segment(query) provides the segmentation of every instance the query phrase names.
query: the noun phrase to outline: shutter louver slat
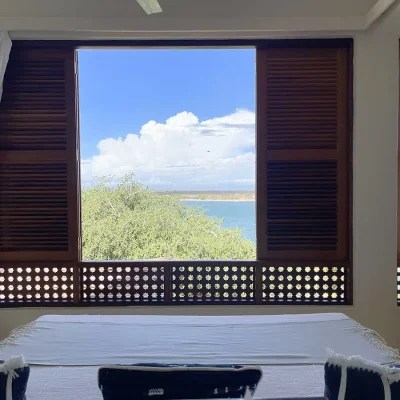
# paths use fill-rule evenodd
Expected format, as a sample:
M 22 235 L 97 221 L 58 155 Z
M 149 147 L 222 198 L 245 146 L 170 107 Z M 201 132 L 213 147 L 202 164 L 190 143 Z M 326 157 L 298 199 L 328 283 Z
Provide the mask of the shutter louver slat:
M 47 114 L 54 113 L 60 113 L 66 116 L 65 91 L 65 60 L 61 57 L 54 59 L 54 55 L 45 56 L 41 59 L 22 59 L 18 57 L 11 58 L 7 70 L 7 79 L 4 84 L 5 88 L 5 95 L 2 99 L 2 109 L 10 113 L 30 112 Z
M 33 50 L 29 52 L 20 52 L 12 53 L 8 66 L 4 86 L 4 91 L 0 108 L 0 150 L 67 150 L 67 112 L 65 83 L 66 79 L 66 67 L 65 56 L 62 52 L 40 53 L 42 57 L 38 57 Z
M 258 103 L 258 140 L 264 148 L 264 153 L 259 161 L 258 202 L 265 206 L 258 206 L 260 226 L 258 232 L 259 257 L 271 260 L 346 260 L 348 255 L 347 236 L 348 199 L 347 186 L 349 134 L 346 123 L 348 98 L 347 93 L 347 66 L 348 49 L 329 48 L 325 49 L 286 49 L 273 48 L 258 51 L 257 66 L 259 98 Z
M 68 251 L 68 237 L 67 184 L 67 170 L 66 165 L 47 164 L 43 165 L 0 165 L 0 182 L 3 182 L 1 186 L 1 205 L 0 224 L 3 234 L 0 238 L 0 251 L 22 251 L 39 249 L 44 251 L 49 247 L 61 251 Z
M 317 56 L 303 57 L 282 58 L 271 52 L 266 60 L 267 88 L 268 92 L 267 99 L 267 140 L 268 150 L 279 149 L 313 148 L 318 149 L 336 149 L 337 84 L 337 76 L 336 57 Z
M 17 48 L 12 51 L 6 73 L 2 100 L 0 107 L 0 259 L 6 261 L 39 261 L 78 260 L 77 245 L 78 235 L 77 206 L 70 201 L 78 194 L 76 170 L 75 92 L 74 51 L 69 49 L 61 50 L 41 50 Z

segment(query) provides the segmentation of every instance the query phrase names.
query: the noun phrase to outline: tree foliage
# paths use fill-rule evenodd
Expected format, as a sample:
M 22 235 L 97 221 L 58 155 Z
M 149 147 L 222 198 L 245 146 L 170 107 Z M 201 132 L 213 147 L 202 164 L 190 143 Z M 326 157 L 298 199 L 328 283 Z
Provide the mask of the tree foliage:
M 222 227 L 222 219 L 211 218 L 205 215 L 203 210 L 185 205 L 173 196 L 163 195 L 150 190 L 134 180 L 133 174 L 128 174 L 116 185 L 111 185 L 109 179 L 102 178 L 93 186 L 82 191 L 83 254 L 84 260 L 126 260 L 155 259 L 159 258 L 187 260 L 208 259 L 255 259 L 255 244 L 241 236 L 241 229 L 227 229 Z

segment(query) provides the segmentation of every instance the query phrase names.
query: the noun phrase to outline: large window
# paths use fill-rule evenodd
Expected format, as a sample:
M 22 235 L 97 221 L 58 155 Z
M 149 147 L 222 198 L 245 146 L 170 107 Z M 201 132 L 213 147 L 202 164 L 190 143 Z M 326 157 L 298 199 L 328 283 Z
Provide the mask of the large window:
M 203 257 L 186 255 L 188 233 L 196 234 L 200 219 L 180 237 L 174 236 L 182 253 L 167 252 L 171 221 L 163 225 L 162 211 L 175 212 L 186 220 L 194 217 L 176 194 L 162 188 L 145 188 L 128 174 L 122 183 L 110 181 L 84 187 L 81 197 L 79 110 L 79 83 L 78 50 L 80 43 L 15 43 L 6 74 L 0 114 L 0 306 L 56 305 L 153 304 L 345 304 L 351 303 L 351 87 L 351 40 L 330 40 L 325 41 L 278 41 L 254 43 L 256 58 L 255 163 L 255 179 L 256 251 L 241 258 L 232 251 L 225 253 L 234 238 L 247 245 L 251 242 L 238 231 L 232 236 L 213 234 L 221 247 L 211 242 L 210 246 L 218 249 L 212 257 L 206 250 Z M 158 215 L 145 244 L 134 243 L 139 249 L 154 243 L 153 236 L 166 234 L 163 252 L 134 253 L 127 261 L 115 256 L 121 243 L 143 240 L 132 228 L 141 218 L 155 218 L 149 205 L 156 202 Z M 134 223 L 124 223 L 119 243 L 109 235 L 127 203 L 135 217 Z M 85 258 L 81 249 L 95 236 L 94 247 Z M 94 230 L 85 237 L 87 221 Z M 85 124 L 85 111 L 81 108 L 81 125 Z M 113 85 L 111 77 L 101 85 Z M 236 140 L 242 140 L 247 131 L 243 131 Z M 89 193 L 97 201 L 87 202 Z M 87 204 L 94 207 L 85 215 Z M 196 218 L 209 216 L 196 212 Z M 144 161 L 153 162 L 149 153 Z M 235 48 L 240 43 L 227 43 Z
M 79 83 L 82 208 L 82 260 L 225 260 L 256 259 L 255 187 L 255 49 L 157 49 L 78 50 Z

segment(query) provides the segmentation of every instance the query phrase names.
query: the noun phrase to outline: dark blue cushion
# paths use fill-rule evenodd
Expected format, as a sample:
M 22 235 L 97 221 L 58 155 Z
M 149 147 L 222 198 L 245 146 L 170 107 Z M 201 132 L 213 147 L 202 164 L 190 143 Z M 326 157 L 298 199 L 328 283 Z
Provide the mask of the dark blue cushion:
M 231 365 L 203 365 L 193 364 L 189 365 L 153 364 L 137 364 L 129 366 L 118 365 L 101 367 L 98 372 L 98 381 L 104 400 L 146 399 L 151 398 L 155 400 L 174 399 L 195 399 L 244 398 L 247 389 L 249 395 L 253 394 L 262 376 L 262 370 L 258 367 Z
M 368 369 L 368 364 L 363 367 L 356 368 L 350 366 L 346 367 L 347 375 L 346 395 L 345 399 L 354 400 L 385 400 L 384 388 L 382 378 L 389 381 L 385 373 L 382 373 Z M 328 400 L 338 400 L 343 368 L 342 366 L 329 363 L 325 363 L 325 398 Z M 395 400 L 400 399 L 400 381 L 390 382 L 391 399 Z
M 30 371 L 29 366 L 25 364 L 22 357 L 18 357 L 11 359 L 0 366 L 0 400 L 6 400 L 7 387 L 8 383 L 12 385 L 12 400 L 25 400 L 26 396 L 25 397 Z M 9 380 L 9 374 L 12 374 L 12 378 L 11 383 Z M 15 367 L 11 367 L 14 365 L 15 363 Z

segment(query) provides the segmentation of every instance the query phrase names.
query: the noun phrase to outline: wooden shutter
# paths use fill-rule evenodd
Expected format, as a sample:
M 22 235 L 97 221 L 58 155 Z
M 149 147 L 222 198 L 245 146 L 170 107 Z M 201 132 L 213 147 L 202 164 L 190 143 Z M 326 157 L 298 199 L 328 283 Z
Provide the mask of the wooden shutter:
M 346 260 L 349 256 L 349 214 L 350 202 L 349 155 L 351 135 L 349 120 L 349 95 L 351 91 L 351 83 L 349 77 L 349 48 L 271 48 L 257 51 L 257 144 L 258 152 L 257 171 L 258 253 L 260 259 L 279 260 Z
M 76 124 L 75 71 L 74 49 L 39 49 L 13 48 L 5 75 L 3 96 L 0 105 L 0 261 L 45 261 L 78 260 L 78 192 L 77 155 L 78 149 Z

